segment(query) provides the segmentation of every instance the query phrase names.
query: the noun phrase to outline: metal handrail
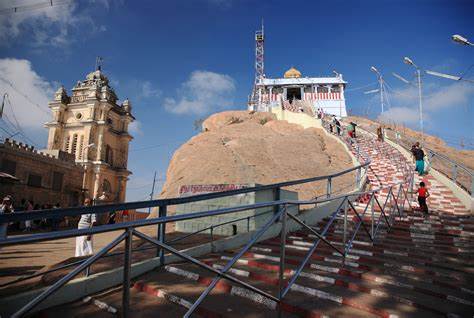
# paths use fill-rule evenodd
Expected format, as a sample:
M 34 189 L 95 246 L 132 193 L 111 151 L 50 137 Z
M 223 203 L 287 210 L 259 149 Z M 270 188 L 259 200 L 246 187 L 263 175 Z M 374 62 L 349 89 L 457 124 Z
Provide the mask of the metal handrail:
M 121 229 L 125 231 L 120 237 L 120 241 L 115 241 L 112 247 L 110 244 L 93 256 L 89 258 L 72 272 L 47 289 L 41 294 L 15 314 L 13 317 L 20 317 L 28 312 L 70 280 L 86 268 L 91 265 L 113 247 L 131 235 L 135 235 L 144 239 L 145 235 L 135 230 L 135 228 L 149 225 L 174 222 L 193 219 L 203 217 L 228 214 L 258 208 L 276 206 L 285 206 L 293 204 L 298 205 L 319 204 L 343 198 L 343 202 L 353 197 L 357 197 L 371 193 L 380 192 L 383 188 L 368 191 L 348 194 L 330 198 L 323 198 L 315 200 L 306 200 L 302 201 L 290 200 L 275 201 L 209 211 L 192 213 L 175 216 L 162 217 L 151 219 L 141 220 L 118 224 L 103 225 L 93 228 L 87 229 L 35 234 L 22 237 L 9 238 L 0 242 L 0 246 L 29 243 L 62 238 L 102 233 Z M 254 235 L 253 244 L 277 219 L 282 217 L 282 213 L 285 213 L 285 219 L 288 215 L 286 209 L 280 211 L 276 214 L 258 231 L 259 235 Z M 189 261 L 190 257 L 175 250 L 164 242 L 150 238 L 146 240 Z M 125 251 L 125 258 L 130 258 L 131 247 Z M 239 254 L 243 255 L 252 244 L 249 242 L 244 250 Z M 333 221 L 339 212 L 340 205 L 333 214 Z M 286 292 L 281 293 L 283 298 L 291 286 L 289 283 L 286 287 Z M 305 259 L 309 259 L 317 246 L 316 243 L 311 254 Z M 220 277 L 227 278 L 225 272 L 221 272 Z M 124 272 L 129 274 L 129 269 L 124 268 Z M 324 237 L 327 230 L 319 235 Z M 346 255 L 350 248 L 345 248 Z M 329 222 L 326 228 L 328 228 L 332 222 Z M 396 204 L 400 202 L 397 197 Z M 125 291 L 125 286 L 129 287 L 129 284 L 123 286 Z M 128 266 L 128 262 L 125 262 L 125 266 Z M 296 216 L 290 217 L 294 220 Z M 395 187 L 394 185 L 385 188 Z M 267 296 L 263 291 L 262 295 Z M 126 299 L 129 296 L 124 295 Z M 129 280 L 125 280 L 125 284 Z M 349 241 L 347 246 L 350 246 Z M 293 281 L 298 277 L 296 276 Z
M 92 213 L 96 214 L 105 213 L 112 211 L 116 211 L 175 205 L 212 199 L 259 191 L 280 189 L 281 188 L 296 185 L 312 182 L 332 179 L 360 169 L 368 166 L 371 161 L 367 161 L 357 166 L 346 169 L 339 172 L 327 175 L 308 178 L 257 186 L 234 190 L 211 193 L 201 194 L 187 197 L 140 201 L 116 204 L 106 204 L 87 207 L 86 206 L 80 207 L 53 209 L 41 210 L 37 210 L 26 213 L 20 213 L 4 214 L 0 215 L 0 223 L 3 223 L 50 218 L 61 216 L 75 216 Z
M 361 218 L 351 201 L 367 195 L 371 194 L 381 209 L 381 215 L 374 230 L 375 217 L 372 211 L 372 233 L 367 232 L 369 237 L 373 241 L 383 216 L 389 229 L 394 219 L 392 213 L 396 208 L 401 216 L 399 205 L 408 200 L 408 191 L 400 191 L 405 186 L 410 187 L 410 178 L 405 178 L 403 182 L 382 188 L 336 196 L 331 196 L 309 200 L 277 200 L 208 211 L 169 216 L 161 216 L 156 218 L 140 220 L 117 224 L 104 225 L 86 229 L 78 229 L 56 232 L 35 234 L 19 237 L 10 237 L 0 242 L 0 246 L 38 242 L 48 240 L 101 233 L 119 230 L 125 231 L 111 243 L 89 258 L 68 274 L 49 287 L 14 314 L 13 317 L 19 317 L 28 313 L 40 303 L 85 269 L 91 265 L 115 246 L 125 239 L 123 291 L 123 315 L 127 318 L 129 306 L 129 291 L 131 276 L 131 267 L 132 239 L 134 235 L 155 245 L 161 250 L 165 250 L 185 260 L 217 274 L 209 286 L 198 299 L 189 309 L 184 317 L 189 317 L 202 301 L 212 290 L 222 278 L 229 280 L 272 300 L 280 303 L 292 286 L 321 241 L 327 244 L 338 253 L 343 254 L 344 259 L 352 246 L 352 242 L 361 226 L 366 230 L 364 216 L 368 208 L 367 206 Z M 277 206 L 278 210 L 259 230 L 255 232 L 247 243 L 221 270 L 217 270 L 186 254 L 173 248 L 164 242 L 164 236 L 160 236 L 156 240 L 136 230 L 136 228 L 149 225 L 159 225 L 162 229 L 166 223 L 189 220 L 198 218 L 222 215 L 260 208 Z M 281 233 L 280 280 L 280 289 L 278 297 L 269 294 L 234 277 L 227 274 L 229 270 L 258 240 L 277 220 L 282 224 Z M 316 235 L 317 239 L 288 284 L 283 285 L 283 274 L 285 263 L 286 234 L 287 230 L 286 222 L 288 217 L 312 233 Z M 288 205 L 298 205 L 298 211 L 301 205 L 316 204 L 342 199 L 341 203 L 332 215 L 330 220 L 321 234 L 309 227 L 296 216 L 288 213 L 287 209 Z M 343 237 L 344 253 L 325 239 L 327 231 L 338 215 L 342 212 L 341 208 L 344 204 L 344 233 Z M 351 240 L 346 241 L 348 213 L 348 205 L 352 208 L 359 220 Z M 381 206 L 375 194 L 384 189 L 388 189 L 388 195 L 383 206 Z M 101 209 L 103 206 L 88 208 L 88 213 L 96 213 L 95 208 Z M 393 189 L 398 186 L 400 187 L 396 198 L 393 193 Z M 352 146 L 358 148 L 354 141 L 350 140 Z M 160 264 L 164 265 L 164 254 Z M 368 206 L 372 201 L 372 208 L 374 200 L 370 200 Z M 392 202 L 387 206 L 388 199 Z M 355 169 L 361 169 L 362 164 Z M 173 198 L 168 202 L 175 202 Z M 391 221 L 386 217 L 388 213 Z M 368 162 L 365 167 L 370 163 L 370 156 Z M 404 194 L 403 201 L 400 196 Z M 330 185 L 330 177 L 327 184 Z M 291 182 L 279 183 L 287 184 Z M 110 207 L 106 210 L 110 211 Z
M 269 210 L 264 212 L 259 213 L 249 216 L 231 220 L 204 228 L 200 230 L 189 233 L 167 241 L 165 242 L 168 244 L 175 243 L 208 230 L 236 222 L 244 220 L 250 221 L 250 219 L 269 214 L 274 212 L 273 210 Z M 39 271 L 30 275 L 21 277 L 17 279 L 1 284 L 0 283 L 0 288 L 1 288 L 21 282 L 27 280 L 54 272 L 70 267 L 81 264 L 88 259 L 83 259 L 68 264 L 64 264 L 59 266 L 55 268 L 49 269 L 45 271 Z M 145 247 L 134 249 L 134 252 L 138 252 L 157 248 L 153 246 L 148 246 L 150 247 Z M 123 252 L 115 252 L 103 256 L 106 258 L 125 254 Z M 213 241 L 212 232 L 211 233 L 211 241 Z M 249 232 L 249 224 L 247 228 Z
M 452 159 L 447 156 L 436 151 L 424 145 L 423 148 L 428 151 L 427 158 L 429 163 L 432 167 L 432 159 L 436 157 L 440 159 L 444 162 L 449 166 L 451 166 L 452 174 L 443 171 L 438 169 L 437 171 L 441 173 L 447 177 L 466 191 L 474 198 L 474 170 Z M 413 144 L 418 141 L 409 136 L 405 135 L 398 131 L 394 132 L 399 134 L 404 137 L 399 139 L 395 138 L 391 138 L 385 135 L 385 138 L 397 144 L 402 147 L 410 153 L 411 150 L 406 144 L 402 142 L 402 138 L 408 141 L 408 143 Z M 463 170 L 468 176 L 471 180 L 471 187 L 469 190 L 469 186 L 462 183 L 459 180 L 457 171 L 458 169 Z M 375 135 L 374 131 L 370 131 L 370 133 Z

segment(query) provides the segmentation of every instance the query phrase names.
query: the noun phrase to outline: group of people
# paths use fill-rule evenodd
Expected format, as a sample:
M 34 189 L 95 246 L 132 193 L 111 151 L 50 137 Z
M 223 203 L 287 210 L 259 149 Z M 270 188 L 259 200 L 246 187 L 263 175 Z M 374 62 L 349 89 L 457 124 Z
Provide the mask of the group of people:
M 5 237 L 9 228 L 13 231 L 19 231 L 28 232 L 34 229 L 46 229 L 48 228 L 54 231 L 58 230 L 62 219 L 56 218 L 44 218 L 44 219 L 32 221 L 33 220 L 27 220 L 23 222 L 16 222 L 8 224 L 0 224 L 0 239 Z M 33 200 L 22 199 L 18 207 L 14 209 L 13 198 L 9 195 L 4 197 L 0 206 L 0 214 L 21 213 L 26 213 L 37 210 L 60 208 L 60 203 L 53 204 L 44 204 L 34 203 Z M 66 226 L 68 220 L 66 218 Z
M 415 161 L 415 171 L 418 172 L 419 176 L 422 176 L 426 174 L 425 167 L 425 162 L 424 160 L 425 154 L 419 142 L 412 145 L 411 152 Z M 427 201 L 426 201 L 430 194 L 424 181 L 419 183 L 419 187 L 417 191 L 418 197 L 418 201 L 421 211 L 426 215 L 428 215 L 428 210 Z
M 329 121 L 329 125 L 330 133 L 334 133 L 334 127 L 336 128 L 336 132 L 339 137 L 341 134 L 341 123 L 335 115 L 333 115 L 331 121 Z
M 67 217 L 55 217 L 55 218 L 39 220 L 38 222 L 30 220 L 14 223 L 4 223 L 0 224 L 0 240 L 6 239 L 9 226 L 13 231 L 18 230 L 22 230 L 25 232 L 40 228 L 49 228 L 54 231 L 59 229 L 59 225 L 64 219 L 66 227 L 72 226 L 74 222 Z M 13 206 L 13 201 L 12 197 L 7 195 L 3 199 L 0 205 L 0 214 L 22 213 L 26 213 L 31 211 L 43 209 L 60 208 L 60 204 L 51 205 L 47 204 L 41 206 L 38 204 L 34 204 L 32 200 L 22 199 L 19 208 L 15 210 Z M 92 235 L 76 236 L 75 256 L 79 257 L 93 254 L 93 246 Z M 98 224 L 98 218 L 96 214 L 92 213 L 85 213 L 87 214 L 82 214 L 77 224 L 77 229 L 88 229 Z M 111 224 L 115 223 L 116 212 L 110 212 L 104 223 Z M 121 212 L 122 221 L 128 221 L 129 214 L 127 210 Z M 85 198 L 84 202 L 84 206 L 88 207 L 93 205 L 93 201 L 89 198 Z

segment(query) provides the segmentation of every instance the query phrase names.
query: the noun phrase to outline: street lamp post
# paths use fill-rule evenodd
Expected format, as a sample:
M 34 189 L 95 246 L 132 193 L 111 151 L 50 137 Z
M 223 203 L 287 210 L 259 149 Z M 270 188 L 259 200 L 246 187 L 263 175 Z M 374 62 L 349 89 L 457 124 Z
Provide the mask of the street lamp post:
M 383 78 L 380 72 L 373 66 L 372 65 L 371 70 L 377 74 L 379 82 L 380 98 L 381 108 L 381 112 L 383 115 L 384 109 L 383 90 Z
M 452 36 L 452 39 L 453 41 L 462 45 L 470 46 L 474 46 L 474 43 L 471 42 L 466 38 L 460 35 L 456 34 Z
M 419 104 L 419 122 L 421 134 L 421 139 L 423 145 L 424 142 L 424 137 L 423 116 L 423 112 L 422 97 L 421 76 L 421 70 L 410 58 L 406 57 L 404 57 L 404 63 L 411 65 L 416 68 L 418 86 Z

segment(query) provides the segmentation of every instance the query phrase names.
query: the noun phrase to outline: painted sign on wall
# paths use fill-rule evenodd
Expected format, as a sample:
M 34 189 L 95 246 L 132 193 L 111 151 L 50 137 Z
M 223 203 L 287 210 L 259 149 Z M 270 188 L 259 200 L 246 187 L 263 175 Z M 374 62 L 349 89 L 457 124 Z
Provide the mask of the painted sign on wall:
M 204 185 L 181 185 L 179 192 L 180 197 L 185 197 L 200 194 L 217 192 L 228 191 L 246 188 L 250 186 L 249 184 L 208 184 Z

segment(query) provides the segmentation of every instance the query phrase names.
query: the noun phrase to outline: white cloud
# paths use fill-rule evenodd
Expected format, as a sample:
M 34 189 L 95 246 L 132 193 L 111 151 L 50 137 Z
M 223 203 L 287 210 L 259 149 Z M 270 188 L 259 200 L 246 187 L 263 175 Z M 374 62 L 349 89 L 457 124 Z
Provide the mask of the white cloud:
M 8 58 L 0 59 L 0 92 L 7 92 L 12 105 L 5 108 L 5 114 L 9 120 L 15 123 L 15 117 L 20 125 L 29 135 L 33 135 L 36 142 L 41 141 L 36 137 L 46 137 L 46 131 L 43 127 L 44 123 L 51 119 L 47 105 L 52 98 L 54 91 L 51 84 L 35 72 L 32 67 L 31 62 L 27 60 Z
M 383 114 L 379 115 L 378 120 L 387 123 L 392 123 L 394 122 L 398 124 L 404 124 L 409 126 L 413 126 L 415 124 L 419 122 L 419 114 L 418 109 L 416 109 L 405 107 L 393 107 L 383 113 Z
M 422 86 L 423 104 L 425 111 L 434 111 L 446 108 L 461 106 L 466 104 L 474 93 L 474 85 L 464 82 L 455 82 L 448 85 L 443 85 L 432 83 L 424 83 Z M 408 105 L 417 106 L 419 102 L 418 88 L 413 86 L 394 90 L 391 96 L 393 102 L 396 106 L 401 105 L 405 106 Z
M 161 90 L 158 89 L 153 87 L 152 83 L 149 81 L 142 81 L 138 83 L 140 87 L 141 92 L 140 93 L 140 97 L 147 98 L 160 97 L 162 93 Z
M 443 87 L 431 94 L 427 96 L 426 101 L 425 101 L 427 110 L 433 111 L 446 108 L 462 106 L 467 104 L 474 94 L 474 85 L 464 82 L 457 82 L 450 85 Z
M 426 122 L 431 117 L 435 117 L 437 112 L 446 109 L 454 109 L 468 105 L 469 101 L 474 97 L 474 86 L 468 83 L 462 82 L 455 82 L 448 85 L 444 84 L 429 82 L 425 82 L 422 87 L 423 89 L 423 115 Z M 400 89 L 394 89 L 390 97 L 392 107 L 388 109 L 385 113 L 378 117 L 385 122 L 394 122 L 404 123 L 408 125 L 412 125 L 419 122 L 419 101 L 418 88 L 414 86 L 410 86 Z
M 164 106 L 167 111 L 178 114 L 193 114 L 202 115 L 210 112 L 228 108 L 232 105 L 233 95 L 235 91 L 235 81 L 228 75 L 205 71 L 193 71 L 188 80 L 182 84 L 178 91 L 178 98 L 165 98 L 164 102 Z
M 137 136 L 137 135 L 139 136 L 143 135 L 142 126 L 141 122 L 137 120 L 134 120 L 129 126 L 129 130 L 132 135 Z
M 49 6 L 38 8 L 21 10 L 15 13 L 8 13 L 0 15 L 0 45 L 9 45 L 19 37 L 24 36 L 23 42 L 26 42 L 35 47 L 53 46 L 62 47 L 70 43 L 72 38 L 71 31 L 75 30 L 86 29 L 88 34 L 105 31 L 106 27 L 102 25 L 98 26 L 92 17 L 93 10 L 87 6 L 83 9 L 79 8 L 78 2 L 72 1 L 50 7 Z M 26 5 L 17 1 L 13 1 L 8 3 L 4 2 L 0 3 L 0 9 L 9 9 L 17 6 L 20 8 L 45 3 L 44 1 Z M 92 4 L 97 3 L 107 9 L 110 7 L 109 1 L 102 0 L 100 1 L 88 0 Z

